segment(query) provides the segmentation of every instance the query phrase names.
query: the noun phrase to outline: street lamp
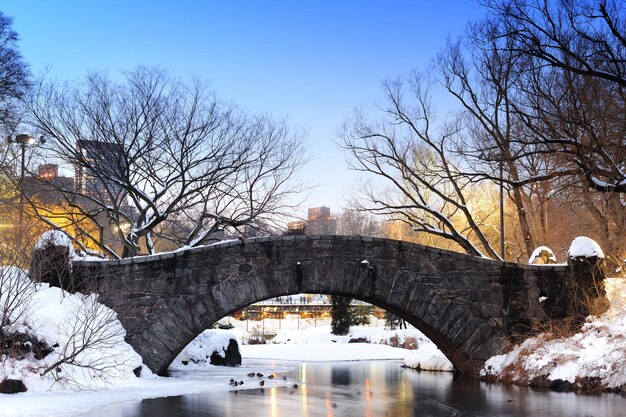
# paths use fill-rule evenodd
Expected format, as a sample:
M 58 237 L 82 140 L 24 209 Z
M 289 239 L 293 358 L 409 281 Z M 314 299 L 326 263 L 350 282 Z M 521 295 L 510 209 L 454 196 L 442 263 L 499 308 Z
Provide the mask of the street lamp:
M 24 204 L 24 186 L 25 164 L 25 156 L 27 147 L 33 145 L 37 142 L 37 139 L 27 134 L 20 134 L 15 137 L 14 141 L 10 135 L 7 139 L 8 143 L 14 142 L 20 145 L 21 149 L 21 162 L 20 166 L 19 189 L 20 194 L 19 211 L 19 216 L 18 227 L 22 228 L 23 224 Z M 39 143 L 44 144 L 46 140 L 43 136 L 39 136 Z M 21 236 L 21 229 L 20 234 Z

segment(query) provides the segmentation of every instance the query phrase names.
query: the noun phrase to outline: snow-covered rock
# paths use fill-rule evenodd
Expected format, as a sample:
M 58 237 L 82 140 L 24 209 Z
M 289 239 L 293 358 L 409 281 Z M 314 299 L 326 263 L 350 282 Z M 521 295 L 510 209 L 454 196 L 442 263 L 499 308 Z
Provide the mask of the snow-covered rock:
M 598 244 L 593 240 L 587 237 L 579 236 L 574 239 L 568 251 L 568 256 L 571 258 L 585 258 L 596 257 L 604 260 L 604 254 L 602 250 Z
M 557 263 L 555 255 L 549 247 L 545 246 L 538 246 L 533 252 L 529 258 L 528 263 L 531 264 L 553 264 Z
M 49 246 L 60 246 L 68 248 L 68 252 L 70 257 L 74 256 L 75 252 L 70 238 L 67 234 L 61 231 L 57 230 L 51 230 L 43 233 L 37 241 L 34 246 L 33 250 L 39 250 L 44 249 Z
M 433 343 L 429 342 L 422 345 L 416 350 L 409 352 L 404 360 L 404 366 L 415 369 L 433 371 L 454 371 L 453 365 Z
M 33 248 L 31 262 L 29 269 L 29 274 L 33 280 L 49 284 L 73 292 L 81 288 L 73 282 L 72 273 L 71 260 L 75 255 L 69 236 L 63 232 L 56 230 L 44 232 Z
M 184 348 L 180 354 L 173 361 L 169 368 L 173 370 L 197 370 L 206 368 L 212 365 L 237 365 L 241 364 L 241 356 L 238 349 L 237 339 L 235 335 L 228 330 L 212 329 L 208 329 L 203 332 Z M 223 363 L 215 363 L 220 361 L 218 358 L 216 362 L 215 354 L 225 362 Z

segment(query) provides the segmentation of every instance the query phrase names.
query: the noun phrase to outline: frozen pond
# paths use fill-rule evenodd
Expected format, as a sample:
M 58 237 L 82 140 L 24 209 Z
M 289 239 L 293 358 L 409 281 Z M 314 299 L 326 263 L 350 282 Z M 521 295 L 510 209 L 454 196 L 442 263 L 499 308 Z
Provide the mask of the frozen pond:
M 626 398 L 612 394 L 589 396 L 491 384 L 454 377 L 449 373 L 420 372 L 402 368 L 398 361 L 378 361 L 311 363 L 263 361 L 247 361 L 244 365 L 252 369 L 256 366 L 273 367 L 278 379 L 285 376 L 296 381 L 307 381 L 294 387 L 290 382 L 288 387 L 220 392 L 211 392 L 145 400 L 109 406 L 84 415 L 91 417 L 183 417 L 199 416 L 230 417 L 276 417 L 315 416 L 376 417 L 389 416 L 398 417 L 421 416 L 502 416 L 583 417 L 626 416 Z M 243 379 L 248 386 L 260 384 L 256 378 Z M 183 372 L 174 377 L 187 378 Z

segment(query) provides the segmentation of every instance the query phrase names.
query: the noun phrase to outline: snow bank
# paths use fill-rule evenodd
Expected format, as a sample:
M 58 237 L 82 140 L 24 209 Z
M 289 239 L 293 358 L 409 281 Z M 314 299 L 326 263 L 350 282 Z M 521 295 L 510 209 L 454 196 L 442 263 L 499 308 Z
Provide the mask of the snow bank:
M 454 371 L 454 368 L 452 364 L 432 342 L 419 345 L 418 350 L 410 351 L 404 359 L 404 365 L 408 367 L 421 370 L 436 371 Z
M 351 326 L 348 335 L 340 336 L 331 334 L 331 326 L 319 326 L 298 330 L 291 329 L 283 330 L 278 330 L 275 337 L 270 340 L 269 343 L 276 344 L 298 344 L 321 343 L 347 343 L 353 339 L 363 338 L 369 343 L 375 344 L 402 345 L 408 338 L 414 338 L 418 344 L 425 343 L 430 343 L 429 339 L 416 329 L 408 329 L 388 330 L 383 327 Z
M 182 351 L 174 360 L 168 369 L 175 370 L 201 370 L 214 367 L 210 362 L 210 358 L 213 352 L 217 352 L 221 357 L 225 357 L 224 353 L 228 346 L 231 339 L 237 340 L 237 336 L 228 330 L 208 329 L 203 332 L 188 345 Z
M 606 279 L 606 289 L 610 304 L 609 310 L 598 318 L 590 318 L 577 334 L 570 337 L 563 337 L 550 339 L 548 334 L 526 340 L 508 353 L 490 358 L 486 363 L 481 375 L 490 379 L 509 381 L 522 384 L 530 384 L 538 378 L 545 378 L 549 381 L 559 380 L 581 385 L 588 384 L 590 379 L 595 381 L 602 388 L 618 388 L 626 384 L 626 321 L 626 310 L 624 304 L 626 293 L 626 280 L 620 278 Z
M 270 359 L 286 361 L 321 362 L 344 361 L 389 360 L 403 360 L 409 351 L 405 349 L 393 348 L 387 345 L 380 345 L 365 343 L 309 343 L 307 344 L 289 344 L 247 345 L 241 346 L 242 355 L 246 360 L 253 359 Z
M 331 326 L 322 326 L 300 330 L 280 330 L 274 338 L 269 341 L 270 344 L 291 345 L 297 345 L 292 347 L 276 347 L 265 345 L 242 346 L 242 355 L 247 358 L 316 361 L 322 361 L 399 359 L 404 361 L 405 366 L 417 369 L 439 371 L 453 371 L 453 365 L 433 343 L 417 329 L 407 329 L 389 330 L 382 327 L 352 326 L 348 335 L 338 336 L 331 334 Z M 345 347 L 350 341 L 364 339 L 369 343 L 351 343 Z M 403 346 L 411 349 L 399 348 Z
M 30 392 L 99 389 L 107 388 L 123 381 L 137 378 L 132 371 L 143 365 L 141 357 L 124 341 L 125 331 L 117 318 L 116 313 L 98 302 L 96 295 L 70 294 L 56 287 L 50 287 L 46 284 L 33 284 L 24 271 L 14 268 L 0 268 L 0 276 L 4 277 L 2 285 L 14 287 L 19 282 L 32 289 L 28 302 L 23 303 L 29 314 L 19 314 L 17 310 L 11 313 L 10 320 L 18 319 L 10 330 L 38 339 L 53 351 L 40 360 L 33 352 L 17 356 L 4 354 L 0 358 L 0 381 L 6 378 L 22 380 Z M 144 366 L 142 375 L 150 377 L 150 371 Z
M 568 255 L 570 258 L 587 257 L 593 257 L 604 258 L 603 252 L 599 245 L 593 240 L 587 237 L 580 236 L 574 239 L 568 251 Z

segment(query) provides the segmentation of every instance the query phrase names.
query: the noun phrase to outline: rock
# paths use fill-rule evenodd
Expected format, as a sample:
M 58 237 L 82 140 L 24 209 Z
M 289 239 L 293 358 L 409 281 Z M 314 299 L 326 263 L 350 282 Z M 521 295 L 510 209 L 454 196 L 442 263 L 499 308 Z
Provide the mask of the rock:
M 55 238 L 55 234 L 47 232 L 40 239 L 35 246 L 32 252 L 32 258 L 29 270 L 29 274 L 32 279 L 37 282 L 42 282 L 73 292 L 77 289 L 73 281 L 70 259 L 72 255 L 70 247 L 63 245 L 59 240 Z
M 0 348 L 0 354 L 18 358 L 21 360 L 25 357 L 25 355 L 32 352 L 35 359 L 40 360 L 44 358 L 54 350 L 44 341 L 40 340 L 34 336 L 29 334 L 17 332 L 13 333 L 4 333 L 0 328 L 0 339 L 4 340 L 4 342 Z
M 557 262 L 556 258 L 552 250 L 546 246 L 540 246 L 534 250 L 530 257 L 528 261 L 529 264 L 556 264 Z
M 133 372 L 136 377 L 140 377 L 141 375 L 142 370 L 142 366 L 139 366 L 135 368 L 134 367 Z
M 226 362 L 224 358 L 217 351 L 213 351 L 213 352 L 210 357 L 210 363 L 211 365 L 220 366 L 226 366 Z
M 552 382 L 548 379 L 546 375 L 539 375 L 529 381 L 529 385 L 532 387 L 545 388 L 550 388 Z
M 241 354 L 240 354 L 237 341 L 234 339 L 230 339 L 229 344 L 225 352 L 225 362 L 227 366 L 236 366 L 241 364 L 242 360 Z
M 0 383 L 0 393 L 9 394 L 13 394 L 17 393 L 26 392 L 27 388 L 21 380 L 6 379 Z
M 568 381 L 559 379 L 556 379 L 551 382 L 550 388 L 558 392 L 565 392 L 570 391 L 572 387 L 572 383 Z
M 364 337 L 357 337 L 359 338 L 355 338 L 349 339 L 348 343 L 369 343 L 369 341 Z
M 230 339 L 227 347 L 224 351 L 224 356 L 221 356 L 217 351 L 213 351 L 209 359 L 211 365 L 224 366 L 237 366 L 241 364 L 242 358 L 238 348 L 238 342 L 234 339 Z

